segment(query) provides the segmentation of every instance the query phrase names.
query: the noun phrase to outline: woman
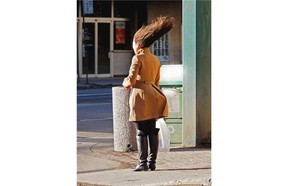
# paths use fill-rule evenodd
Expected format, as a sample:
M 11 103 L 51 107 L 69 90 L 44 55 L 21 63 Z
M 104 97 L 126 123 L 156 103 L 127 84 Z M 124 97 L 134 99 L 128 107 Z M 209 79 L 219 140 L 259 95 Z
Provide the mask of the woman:
M 165 96 L 159 88 L 160 70 L 160 62 L 156 56 L 151 53 L 149 47 L 158 39 L 173 28 L 175 24 L 175 19 L 160 16 L 149 25 L 141 27 L 135 34 L 133 40 L 133 49 L 135 54 L 133 57 L 128 76 L 124 79 L 123 84 L 124 88 L 128 89 L 132 88 L 129 101 L 130 111 L 129 121 L 134 122 L 136 129 L 136 134 L 139 162 L 135 169 L 132 171 L 146 171 L 149 169 L 153 171 L 156 169 L 156 163 L 158 148 L 158 131 L 160 130 L 155 127 L 156 123 L 156 119 L 160 118 L 167 117 L 168 111 L 167 101 Z M 148 158 L 148 139 L 150 149 Z

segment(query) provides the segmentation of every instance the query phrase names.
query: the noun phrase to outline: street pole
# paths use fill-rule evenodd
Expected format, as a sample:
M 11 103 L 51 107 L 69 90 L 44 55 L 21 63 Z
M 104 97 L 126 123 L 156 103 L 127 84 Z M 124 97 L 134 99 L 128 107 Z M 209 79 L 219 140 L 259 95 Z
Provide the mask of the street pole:
M 79 39 L 79 35 L 80 29 L 79 31 L 78 19 L 77 21 L 77 43 L 76 41 L 77 47 L 77 65 L 76 63 L 77 67 L 77 83 L 81 82 L 80 81 L 79 74 L 80 74 L 79 69 L 79 44 L 78 46 Z M 77 1 L 77 12 L 79 12 L 79 7 L 78 9 L 79 5 L 79 1 Z
M 82 27 L 83 33 L 82 31 L 83 35 L 82 38 L 82 42 L 84 46 L 82 49 L 83 51 L 84 49 L 84 53 L 82 52 L 83 59 L 84 63 L 86 66 L 86 84 L 88 84 L 88 63 L 86 53 L 87 55 L 86 48 L 85 33 L 85 15 L 84 11 L 83 0 L 81 6 L 83 20 L 82 23 Z

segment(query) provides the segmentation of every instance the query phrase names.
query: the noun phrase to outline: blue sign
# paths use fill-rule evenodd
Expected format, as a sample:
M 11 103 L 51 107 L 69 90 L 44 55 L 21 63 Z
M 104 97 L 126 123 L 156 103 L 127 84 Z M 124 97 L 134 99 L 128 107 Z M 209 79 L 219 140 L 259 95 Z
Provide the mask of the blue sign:
M 93 0 L 82 0 L 83 10 L 83 14 L 93 14 Z

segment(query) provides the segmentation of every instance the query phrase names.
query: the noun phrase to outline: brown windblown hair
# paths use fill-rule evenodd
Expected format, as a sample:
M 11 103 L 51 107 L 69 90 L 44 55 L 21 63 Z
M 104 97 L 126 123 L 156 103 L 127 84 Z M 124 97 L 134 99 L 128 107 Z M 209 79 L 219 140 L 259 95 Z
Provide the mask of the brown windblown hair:
M 149 47 L 157 40 L 163 35 L 171 30 L 175 25 L 175 20 L 173 17 L 161 16 L 153 20 L 152 23 L 146 26 L 144 24 L 134 35 L 134 40 L 135 42 L 140 44 L 141 46 L 141 48 Z

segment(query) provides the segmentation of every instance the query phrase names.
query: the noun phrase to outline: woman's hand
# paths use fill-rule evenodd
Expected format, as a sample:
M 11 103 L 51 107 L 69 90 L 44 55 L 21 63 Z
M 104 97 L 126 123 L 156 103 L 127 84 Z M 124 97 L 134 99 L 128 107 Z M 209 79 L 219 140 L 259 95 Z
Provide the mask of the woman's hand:
M 125 86 L 123 87 L 127 90 L 130 90 L 131 86 L 127 85 L 129 86 Z
M 122 84 L 122 85 L 126 90 L 130 90 L 131 86 L 132 85 L 127 85 L 125 82 L 125 80 Z

